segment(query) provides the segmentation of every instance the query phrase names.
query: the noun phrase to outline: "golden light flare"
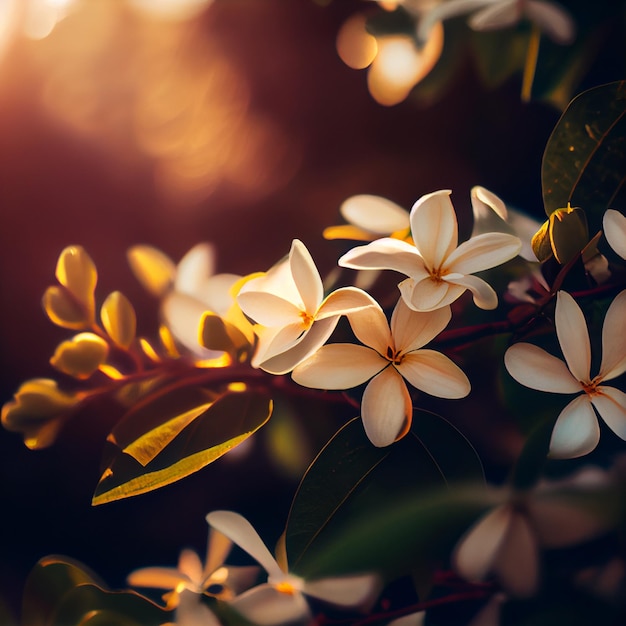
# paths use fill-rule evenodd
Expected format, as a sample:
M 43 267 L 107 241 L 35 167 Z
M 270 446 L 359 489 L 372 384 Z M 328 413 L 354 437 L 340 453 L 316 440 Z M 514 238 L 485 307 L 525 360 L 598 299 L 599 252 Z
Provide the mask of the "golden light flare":
M 217 41 L 191 18 L 211 4 L 208 0 L 118 0 L 85 2 L 78 0 L 31 0 L 64 12 L 62 21 L 55 21 L 38 41 L 29 42 L 28 52 L 40 72 L 42 83 L 42 106 L 55 119 L 60 121 L 71 131 L 104 147 L 120 167 L 143 166 L 146 160 L 152 163 L 155 187 L 170 201 L 189 204 L 207 197 L 223 186 L 238 194 L 259 196 L 273 191 L 287 182 L 297 170 L 299 158 L 292 139 L 270 117 L 253 112 L 249 83 L 243 72 L 231 62 Z
M 344 22 L 339 31 L 337 36 L 336 45 L 338 55 L 345 64 L 353 69 L 363 69 L 369 66 L 373 61 L 378 51 L 377 39 L 366 30 L 366 16 L 363 14 L 355 14 Z
M 63 20 L 77 3 L 77 0 L 28 0 L 25 5 L 25 11 L 23 27 L 24 34 L 29 38 L 37 40 L 46 38 L 50 35 L 59 22 Z
M 405 35 L 396 35 L 382 36 L 378 38 L 378 52 L 368 71 L 368 87 L 371 95 L 379 104 L 390 106 L 400 103 L 406 98 L 414 86 L 424 78 L 433 68 L 440 56 L 443 48 L 443 27 L 441 23 L 437 23 L 433 28 L 428 40 L 421 50 L 417 47 L 413 38 Z

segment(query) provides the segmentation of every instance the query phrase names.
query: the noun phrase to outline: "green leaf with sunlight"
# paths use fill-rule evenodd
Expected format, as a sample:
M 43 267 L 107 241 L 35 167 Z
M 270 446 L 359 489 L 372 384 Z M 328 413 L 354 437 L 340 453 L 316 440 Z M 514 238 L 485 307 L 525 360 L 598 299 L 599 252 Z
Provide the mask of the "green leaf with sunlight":
M 588 90 L 575 98 L 564 112 L 548 140 L 542 161 L 542 182 L 544 206 L 548 216 L 558 209 L 573 205 L 582 208 L 587 216 L 590 233 L 594 234 L 602 228 L 602 218 L 606 209 L 612 206 L 626 179 L 626 81 L 619 81 Z
M 414 416 L 414 428 L 406 437 L 389 447 L 377 448 L 371 445 L 364 432 L 360 419 L 353 420 L 343 427 L 323 449 L 307 471 L 294 498 L 286 528 L 286 547 L 290 570 L 303 575 L 324 575 L 369 569 L 388 570 L 394 574 L 405 573 L 415 566 L 415 553 L 408 553 L 405 544 L 407 536 L 396 533 L 393 524 L 403 521 L 412 536 L 410 546 L 423 540 L 428 548 L 421 557 L 428 560 L 442 543 L 432 539 L 455 505 L 447 488 L 462 483 L 482 484 L 484 478 L 481 464 L 474 450 L 461 433 L 441 417 L 424 411 L 417 411 Z M 363 532 L 369 537 L 361 543 L 350 542 L 351 549 L 338 551 L 335 559 L 331 551 L 357 532 Z M 405 507 L 412 520 L 399 520 Z M 397 509 L 397 515 L 390 523 L 386 514 Z M 472 511 L 475 507 L 474 502 L 466 503 Z
M 160 451 L 145 466 L 129 454 L 119 449 L 100 479 L 92 501 L 94 505 L 101 504 L 148 492 L 175 482 L 201 469 L 217 459 L 242 442 L 267 422 L 272 412 L 272 401 L 265 392 L 250 390 L 235 392 L 226 392 L 199 414 L 190 419 Z M 165 440 L 170 437 L 173 430 L 167 427 Z M 149 442 L 154 443 L 156 437 Z
M 22 623 L 40 626 L 81 626 L 101 624 L 115 624 L 119 626 L 132 626 L 160 624 L 167 622 L 172 615 L 139 594 L 132 592 L 114 592 L 107 590 L 103 584 L 81 564 L 64 557 L 50 556 L 42 559 L 36 564 L 29 576 L 24 590 Z

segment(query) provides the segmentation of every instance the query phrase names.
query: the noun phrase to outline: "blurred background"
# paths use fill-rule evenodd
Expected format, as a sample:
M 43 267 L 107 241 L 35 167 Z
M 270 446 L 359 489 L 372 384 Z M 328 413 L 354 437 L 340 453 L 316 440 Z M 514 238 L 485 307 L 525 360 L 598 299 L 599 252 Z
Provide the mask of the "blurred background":
M 498 194 L 508 203 L 542 219 L 540 168 L 542 150 L 561 112 L 552 103 L 520 100 L 520 74 L 489 88 L 482 83 L 469 54 L 460 59 L 452 79 L 433 99 L 410 97 L 394 106 L 382 106 L 369 95 L 366 72 L 349 68 L 337 55 L 336 36 L 350 15 L 375 8 L 375 3 L 351 0 L 0 0 L 0 401 L 7 402 L 24 379 L 54 374 L 47 360 L 67 332 L 53 326 L 42 311 L 41 295 L 54 280 L 55 261 L 64 246 L 84 245 L 99 269 L 99 297 L 119 288 L 137 308 L 140 334 L 155 335 L 158 308 L 130 273 L 124 252 L 138 242 L 158 246 L 176 261 L 198 241 L 212 241 L 218 249 L 218 271 L 242 273 L 263 270 L 287 252 L 294 236 L 304 240 L 322 270 L 330 270 L 342 250 L 341 244 L 322 240 L 321 229 L 339 221 L 338 207 L 350 194 L 380 194 L 409 209 L 422 194 L 449 187 L 458 211 L 468 217 L 470 187 L 480 183 Z M 102 442 L 121 410 L 112 404 L 69 423 L 55 447 L 34 453 L 25 448 L 19 435 L 0 430 L 0 595 L 16 611 L 26 575 L 41 556 L 60 553 L 88 564 L 112 586 L 123 586 L 126 575 L 137 566 L 175 564 L 179 549 L 187 545 L 203 552 L 206 534 L 205 513 L 214 508 L 232 508 L 250 516 L 268 537 L 279 536 L 297 480 L 268 466 L 262 453 L 241 463 L 225 458 L 188 479 L 151 494 L 97 508 L 89 505 L 98 478 Z M 616 31 L 610 31 L 589 62 L 576 91 L 623 77 L 624 49 Z

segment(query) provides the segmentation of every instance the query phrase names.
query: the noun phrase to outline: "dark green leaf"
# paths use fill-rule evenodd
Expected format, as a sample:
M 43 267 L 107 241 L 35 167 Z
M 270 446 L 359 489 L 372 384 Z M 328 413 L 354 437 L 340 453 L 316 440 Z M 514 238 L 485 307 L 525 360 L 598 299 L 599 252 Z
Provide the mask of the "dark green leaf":
M 201 414 L 188 424 L 145 466 L 130 455 L 120 450 L 98 483 L 92 503 L 96 505 L 148 492 L 181 479 L 199 470 L 223 455 L 243 441 L 267 422 L 271 414 L 272 402 L 265 392 L 247 390 L 239 392 L 228 392 L 222 395 Z
M 581 94 L 572 101 L 563 114 L 548 141 L 544 154 L 542 166 L 542 178 L 543 196 L 546 214 L 550 215 L 556 210 L 570 205 L 584 209 L 589 223 L 589 231 L 594 233 L 602 228 L 602 217 L 626 181 L 626 82 L 619 81 L 589 90 Z

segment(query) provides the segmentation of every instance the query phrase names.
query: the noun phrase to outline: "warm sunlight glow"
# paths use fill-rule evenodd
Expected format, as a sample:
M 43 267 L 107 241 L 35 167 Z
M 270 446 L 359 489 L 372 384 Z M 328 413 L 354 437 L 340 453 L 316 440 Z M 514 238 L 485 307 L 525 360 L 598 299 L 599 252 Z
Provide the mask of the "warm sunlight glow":
M 0 3 L 0 61 L 6 49 L 10 44 L 14 37 L 20 12 L 20 0 L 2 0 Z
M 362 14 L 355 14 L 344 22 L 337 36 L 336 47 L 339 56 L 345 64 L 354 69 L 362 69 L 368 67 L 372 62 L 377 54 L 378 48 L 376 38 L 366 31 L 366 17 Z
M 373 98 L 382 105 L 390 106 L 402 102 L 408 95 L 412 88 L 430 72 L 439 58 L 443 47 L 443 26 L 439 23 L 432 29 L 430 38 L 422 50 L 419 51 L 412 37 L 400 35 L 385 36 L 378 39 L 378 53 L 371 66 L 368 75 L 368 87 Z
M 66 17 L 72 6 L 76 4 L 76 0 L 30 0 L 27 5 L 23 29 L 26 36 L 32 39 L 43 39 L 51 34 L 56 25 Z
M 242 382 L 232 382 L 227 385 L 227 389 L 230 391 L 237 392 L 241 392 L 245 391 L 248 387 L 246 383 Z
M 187 20 L 195 17 L 203 11 L 213 0 L 129 0 L 129 4 L 139 12 L 154 18 L 169 20 Z

